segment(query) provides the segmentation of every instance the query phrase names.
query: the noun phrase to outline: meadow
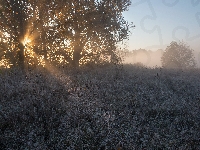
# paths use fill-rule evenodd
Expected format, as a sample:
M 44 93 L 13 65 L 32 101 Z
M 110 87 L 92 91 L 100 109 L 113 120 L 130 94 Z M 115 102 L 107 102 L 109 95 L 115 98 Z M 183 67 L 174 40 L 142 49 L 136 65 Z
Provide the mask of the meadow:
M 131 65 L 127 64 L 114 66 L 110 65 L 102 67 L 93 66 L 93 68 L 84 67 L 74 70 L 70 70 L 66 68 L 52 70 L 44 69 L 38 69 L 24 73 L 17 69 L 5 70 L 0 70 L 0 149 L 35 149 L 39 150 L 52 149 L 83 150 L 119 150 L 117 147 L 121 146 L 123 150 L 146 149 L 200 149 L 200 69 L 180 70 L 173 70 L 156 67 L 151 69 L 138 65 Z

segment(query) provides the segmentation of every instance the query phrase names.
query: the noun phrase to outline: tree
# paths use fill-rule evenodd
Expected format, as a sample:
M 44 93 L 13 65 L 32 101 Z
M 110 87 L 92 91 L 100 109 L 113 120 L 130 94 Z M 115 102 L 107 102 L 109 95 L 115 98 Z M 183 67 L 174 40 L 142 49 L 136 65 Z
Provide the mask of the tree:
M 0 0 L 0 19 L 2 23 L 0 25 L 0 32 L 7 35 L 4 41 L 4 45 L 7 44 L 7 49 L 3 48 L 5 56 L 10 60 L 11 64 L 18 65 L 24 68 L 24 62 L 38 59 L 38 65 L 41 60 L 46 62 L 53 63 L 57 65 L 61 63 L 65 64 L 69 64 L 77 68 L 80 64 L 84 64 L 89 61 L 95 63 L 99 62 L 100 58 L 106 58 L 105 55 L 110 55 L 113 61 L 117 61 L 116 48 L 116 44 L 129 37 L 129 29 L 133 26 L 123 19 L 122 12 L 128 9 L 128 5 L 132 4 L 130 0 L 92 0 L 89 1 L 85 0 L 73 0 L 69 1 L 65 0 L 24 0 L 20 1 L 16 0 Z M 36 63 L 34 61 L 30 63 Z
M 4 37 L 0 39 L 2 44 L 0 45 L 1 55 L 1 59 L 8 59 L 11 65 L 16 66 L 20 66 L 24 70 L 25 66 L 25 62 L 30 63 L 38 63 L 33 61 L 37 59 L 37 56 L 30 57 L 30 52 L 31 54 L 33 49 L 35 53 L 40 55 L 43 54 L 45 59 L 46 59 L 47 52 L 45 50 L 45 27 L 45 23 L 47 23 L 49 18 L 53 16 L 51 13 L 45 13 L 53 10 L 53 4 L 46 0 L 20 0 L 22 1 L 16 0 L 0 0 L 0 19 L 1 23 L 0 26 L 0 30 L 1 36 L 4 35 Z M 28 47 L 28 45 L 31 41 L 31 46 Z
M 15 59 L 14 58 L 13 62 L 19 63 L 17 64 L 23 68 L 24 68 L 24 46 L 22 42 L 24 38 L 25 27 L 27 23 L 26 18 L 28 18 L 27 16 L 28 8 L 26 7 L 25 6 L 22 1 L 8 0 L 1 0 L 0 15 L 1 22 L 0 26 L 3 32 L 7 34 L 9 38 L 6 39 L 8 40 L 7 42 L 13 43 L 13 54 L 14 52 L 16 53 L 14 57 Z M 26 1 L 23 2 L 26 3 Z
M 1 32 L 5 35 L 6 33 L 6 38 L 5 36 L 4 41 L 6 41 L 7 47 L 3 47 L 3 49 L 4 57 L 8 58 L 12 65 L 17 66 L 17 65 L 24 69 L 25 53 L 25 45 L 24 41 L 26 33 L 28 29 L 30 18 L 32 18 L 31 14 L 32 10 L 30 9 L 30 5 L 29 0 L 18 1 L 16 0 L 1 0 L 0 3 L 0 19 L 2 23 L 0 24 L 1 30 Z
M 192 68 L 196 67 L 196 64 L 193 53 L 193 50 L 183 42 L 178 42 L 180 43 L 175 42 L 171 42 L 170 45 L 171 46 L 168 46 L 164 52 L 162 57 L 161 58 L 162 66 L 165 68 L 182 68 L 180 69 Z
M 64 35 L 65 39 L 69 41 L 72 48 L 72 58 L 67 58 L 72 64 L 72 65 L 77 67 L 82 59 L 83 60 L 89 59 L 92 60 L 96 58 L 99 59 L 103 53 L 103 55 L 112 55 L 114 58 L 114 52 L 116 48 L 116 43 L 121 41 L 124 39 L 128 38 L 128 34 L 129 32 L 130 26 L 127 21 L 125 21 L 121 13 L 126 10 L 131 3 L 130 0 L 96 0 L 88 1 L 78 0 L 73 0 L 64 4 L 68 6 L 63 8 L 58 12 L 56 22 L 57 26 Z

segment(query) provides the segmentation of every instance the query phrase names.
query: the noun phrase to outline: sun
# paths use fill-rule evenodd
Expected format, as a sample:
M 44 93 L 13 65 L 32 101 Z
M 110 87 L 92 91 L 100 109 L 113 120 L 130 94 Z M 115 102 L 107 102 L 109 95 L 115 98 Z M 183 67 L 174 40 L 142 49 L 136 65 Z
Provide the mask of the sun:
M 22 43 L 23 43 L 24 46 L 26 46 L 30 44 L 31 43 L 31 39 L 27 37 L 25 37 Z

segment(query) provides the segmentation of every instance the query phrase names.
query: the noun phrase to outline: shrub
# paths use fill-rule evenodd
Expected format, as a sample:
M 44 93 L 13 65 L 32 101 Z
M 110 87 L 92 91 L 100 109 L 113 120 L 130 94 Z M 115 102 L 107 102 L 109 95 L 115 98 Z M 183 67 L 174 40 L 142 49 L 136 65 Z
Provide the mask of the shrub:
M 193 53 L 193 50 L 183 42 L 178 42 L 180 43 L 175 42 L 171 42 L 170 45 L 171 46 L 168 46 L 164 52 L 162 57 L 161 58 L 162 66 L 165 68 L 178 68 L 182 69 L 191 68 L 195 68 L 196 66 L 196 64 Z

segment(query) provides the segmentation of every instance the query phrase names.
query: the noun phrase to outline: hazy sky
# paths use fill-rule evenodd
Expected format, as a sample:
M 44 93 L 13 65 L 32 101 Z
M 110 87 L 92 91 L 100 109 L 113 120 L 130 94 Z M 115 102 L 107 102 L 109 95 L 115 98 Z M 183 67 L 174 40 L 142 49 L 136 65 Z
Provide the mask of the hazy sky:
M 128 43 L 128 49 L 131 50 L 142 48 L 150 50 L 165 49 L 167 45 L 169 45 L 171 41 L 177 41 L 182 40 L 186 42 L 191 48 L 200 53 L 200 0 L 132 0 L 132 4 L 129 9 L 129 11 L 124 13 L 124 18 L 130 22 L 133 22 L 136 27 L 132 32 L 132 34 Z

